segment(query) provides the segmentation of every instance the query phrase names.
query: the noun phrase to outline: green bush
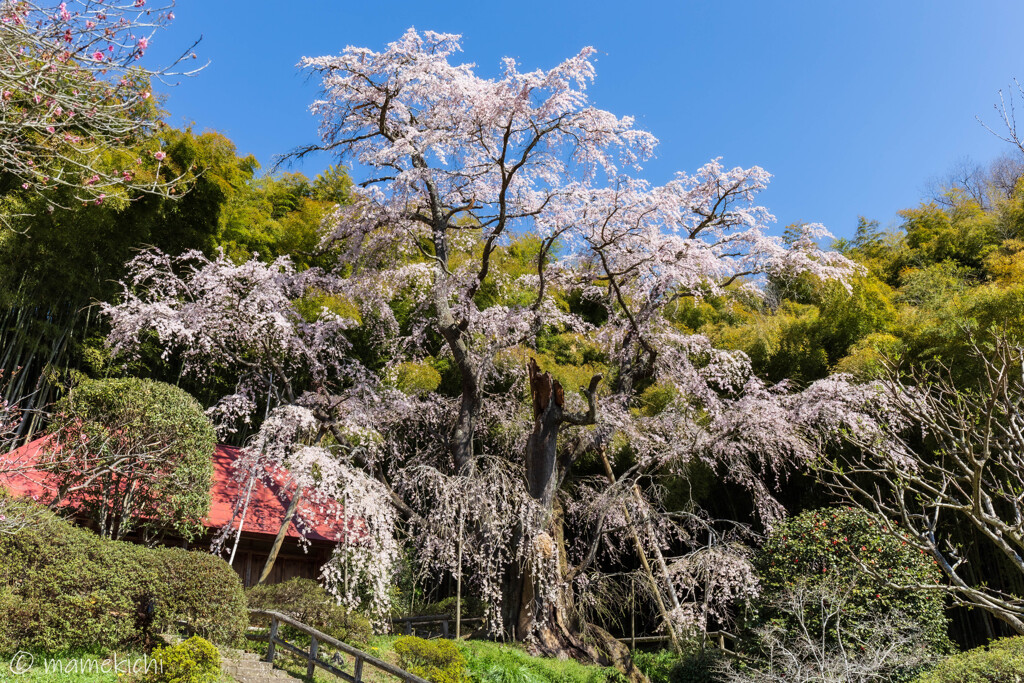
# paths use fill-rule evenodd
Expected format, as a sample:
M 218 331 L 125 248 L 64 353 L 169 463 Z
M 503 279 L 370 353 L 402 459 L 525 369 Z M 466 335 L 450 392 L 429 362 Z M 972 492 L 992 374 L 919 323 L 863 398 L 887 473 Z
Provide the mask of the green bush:
M 917 678 L 914 683 L 1024 683 L 1024 637 L 1018 636 L 994 641 L 987 646 L 974 649 L 952 656 L 942 661 L 933 669 Z
M 792 615 L 784 614 L 773 606 L 785 591 L 801 585 L 811 589 L 821 586 L 842 586 L 849 592 L 844 597 L 846 624 L 869 623 L 879 616 L 900 614 L 913 620 L 922 630 L 929 645 L 938 652 L 949 652 L 951 645 L 948 636 L 943 593 L 937 591 L 903 590 L 885 585 L 937 584 L 943 577 L 932 559 L 915 548 L 893 527 L 888 527 L 865 513 L 851 508 L 826 508 L 804 512 L 787 520 L 775 528 L 755 558 L 755 566 L 761 579 L 762 593 L 756 605 L 755 626 L 774 620 L 784 631 L 793 629 Z M 820 626 L 813 615 L 806 615 L 813 630 Z M 861 568 L 862 563 L 880 576 L 875 578 Z
M 57 488 L 78 488 L 75 498 L 78 513 L 90 515 L 101 535 L 122 539 L 128 531 L 139 530 L 149 540 L 169 529 L 188 539 L 202 532 L 201 518 L 208 512 L 213 471 L 212 458 L 217 439 L 214 430 L 198 401 L 176 386 L 154 381 L 129 378 L 80 381 L 56 406 L 51 430 L 53 447 L 40 464 L 52 470 Z M 109 463 L 116 460 L 119 466 L 111 470 Z
M 158 664 L 155 672 L 151 670 L 141 679 L 146 683 L 216 683 L 220 678 L 220 668 L 221 664 L 219 651 L 208 641 L 196 635 L 175 645 L 155 649 L 151 656 Z
M 175 618 L 196 619 L 225 645 L 239 643 L 244 632 L 244 596 L 238 578 L 223 560 L 205 554 L 166 549 L 149 549 L 127 543 L 102 539 L 89 530 L 77 527 L 47 511 L 36 510 L 33 523 L 12 535 L 0 535 L 0 652 L 12 652 L 21 649 L 60 653 L 72 651 L 104 654 L 111 649 L 144 647 Z
M 212 640 L 227 645 L 240 645 L 248 619 L 246 598 L 238 575 L 222 558 L 203 552 L 187 551 L 176 547 L 151 550 L 146 561 L 155 568 L 156 580 L 155 588 L 156 606 L 154 624 L 170 624 L 177 620 L 185 621 Z
M 631 655 L 633 661 L 652 683 L 715 683 L 723 679 L 717 672 L 724 656 L 719 650 L 694 648 L 680 655 L 668 650 L 660 650 L 655 652 L 633 651 Z
M 427 640 L 413 636 L 402 636 L 395 641 L 394 650 L 398 657 L 400 666 L 411 673 L 434 683 L 469 683 L 467 662 L 458 648 L 452 641 L 443 639 Z
M 246 592 L 249 607 L 259 609 L 284 613 L 341 641 L 355 645 L 365 644 L 373 635 L 372 625 L 366 617 L 335 602 L 326 590 L 314 581 L 302 578 L 296 578 L 278 584 L 254 586 Z

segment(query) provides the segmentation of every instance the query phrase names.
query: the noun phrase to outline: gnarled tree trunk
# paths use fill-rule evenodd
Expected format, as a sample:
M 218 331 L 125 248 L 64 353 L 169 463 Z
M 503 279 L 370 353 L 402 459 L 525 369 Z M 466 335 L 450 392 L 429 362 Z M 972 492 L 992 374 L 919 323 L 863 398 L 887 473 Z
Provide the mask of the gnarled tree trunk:
M 564 545 L 562 514 L 556 494 L 571 467 L 571 456 L 565 448 L 560 456 L 557 448 L 559 433 L 563 425 L 591 425 L 596 421 L 596 391 L 601 375 L 594 376 L 585 392 L 588 402 L 587 413 L 566 413 L 564 407 L 564 392 L 559 382 L 546 373 L 531 359 L 528 370 L 533 403 L 534 427 L 526 446 L 525 458 L 527 486 L 530 494 L 540 505 L 544 515 L 544 532 L 538 535 L 531 552 L 540 554 L 543 561 L 557 561 L 560 580 L 568 574 Z M 562 580 L 555 599 L 536 593 L 537 578 L 529 568 L 513 567 L 507 577 L 505 612 L 506 626 L 520 641 L 532 635 L 535 650 L 550 656 L 569 657 L 582 661 L 620 668 L 632 681 L 646 683 L 646 678 L 630 660 L 628 648 L 598 626 L 584 623 L 573 617 L 571 585 Z

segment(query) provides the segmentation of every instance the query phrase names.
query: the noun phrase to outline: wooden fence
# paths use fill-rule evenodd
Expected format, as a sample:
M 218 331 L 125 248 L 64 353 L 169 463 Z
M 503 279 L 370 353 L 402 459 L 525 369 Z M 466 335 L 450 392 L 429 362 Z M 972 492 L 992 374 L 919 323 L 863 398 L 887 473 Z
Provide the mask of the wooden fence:
M 436 637 L 447 638 L 454 637 L 454 631 L 450 624 L 456 620 L 448 614 L 438 614 L 436 615 L 426 615 L 396 618 L 391 620 L 393 632 L 408 635 L 419 635 L 426 638 Z M 481 617 L 461 618 L 461 624 L 481 623 L 485 620 Z M 440 626 L 437 631 L 430 627 L 434 625 Z
M 250 640 L 268 642 L 267 653 L 264 661 L 272 664 L 278 647 L 306 659 L 307 663 L 307 677 L 312 679 L 315 669 L 318 667 L 341 678 L 349 683 L 362 683 L 364 667 L 367 665 L 399 679 L 405 683 L 429 683 L 423 679 L 400 668 L 377 658 L 278 612 L 249 609 L 250 615 L 270 621 L 268 635 L 256 634 L 247 634 Z M 327 645 L 354 658 L 353 669 L 351 673 L 340 668 L 344 664 L 336 659 L 330 663 L 319 656 L 321 645 Z M 281 624 L 289 626 L 310 637 L 310 643 L 307 650 L 282 638 L 279 633 Z

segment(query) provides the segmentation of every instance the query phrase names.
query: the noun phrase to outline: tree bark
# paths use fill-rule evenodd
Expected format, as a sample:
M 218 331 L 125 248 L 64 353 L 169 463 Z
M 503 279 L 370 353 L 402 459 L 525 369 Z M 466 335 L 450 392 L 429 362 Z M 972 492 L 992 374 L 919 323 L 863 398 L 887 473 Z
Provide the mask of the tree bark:
M 588 401 L 588 411 L 582 414 L 565 412 L 563 387 L 550 374 L 542 371 L 532 358 L 528 367 L 533 407 L 534 427 L 526 445 L 525 458 L 526 480 L 529 493 L 543 509 L 545 532 L 539 535 L 531 552 L 549 556 L 557 553 L 558 571 L 562 579 L 568 575 L 564 545 L 562 516 L 556 495 L 572 464 L 570 453 L 558 453 L 558 437 L 563 424 L 588 425 L 596 423 L 596 391 L 601 375 L 594 376 L 584 393 Z M 634 683 L 646 683 L 647 679 L 629 658 L 629 649 L 602 628 L 581 622 L 571 616 L 572 588 L 563 581 L 556 598 L 547 600 L 535 590 L 535 577 L 528 568 L 514 567 L 510 572 L 506 595 L 506 626 L 520 641 L 532 636 L 534 650 L 550 656 L 569 657 L 582 661 L 617 667 Z

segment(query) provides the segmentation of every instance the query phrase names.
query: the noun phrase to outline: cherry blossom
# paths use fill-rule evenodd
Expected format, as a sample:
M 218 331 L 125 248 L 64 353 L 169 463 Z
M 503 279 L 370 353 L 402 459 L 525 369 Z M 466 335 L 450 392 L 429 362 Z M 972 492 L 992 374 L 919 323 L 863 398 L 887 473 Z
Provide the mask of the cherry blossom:
M 822 226 L 806 226 L 788 243 L 768 233 L 774 218 L 755 200 L 770 178 L 760 167 L 727 169 L 718 159 L 659 188 L 635 176 L 654 149 L 656 138 L 634 128 L 634 120 L 594 108 L 587 99 L 595 51 L 589 47 L 551 69 L 523 72 L 508 58 L 494 79 L 478 75 L 475 65 L 452 63 L 460 48 L 459 36 L 410 30 L 380 52 L 349 46 L 340 55 L 304 59 L 302 65 L 323 78 L 323 95 L 311 107 L 321 122 L 321 141 L 293 154 L 328 151 L 366 172 L 352 203 L 337 207 L 324 225 L 323 246 L 340 255 L 336 270 L 296 272 L 288 261 L 235 263 L 190 253 L 178 260 L 153 251 L 134 259 L 121 303 L 104 305 L 112 325 L 110 343 L 117 353 L 135 354 L 145 334 L 155 333 L 192 375 L 204 377 L 214 363 L 238 373 L 238 388 L 211 410 L 224 422 L 265 418 L 248 450 L 337 501 L 366 525 L 359 539 L 343 545 L 323 577 L 341 600 L 352 600 L 354 580 L 373 591 L 388 590 L 400 530 L 411 529 L 409 542 L 424 570 L 465 578 L 485 603 L 491 632 L 530 641 L 541 651 L 621 664 L 621 644 L 592 626 L 584 639 L 565 616 L 577 605 L 576 587 L 603 581 L 597 569 L 634 552 L 651 558 L 645 579 L 668 631 L 728 620 L 730 604 L 757 589 L 737 537 L 720 534 L 711 520 L 681 519 L 665 510 L 652 483 L 701 461 L 750 490 L 766 523 L 783 514 L 765 482 L 816 456 L 826 391 L 767 385 L 755 376 L 745 354 L 720 350 L 673 322 L 671 308 L 685 298 L 758 290 L 765 277 L 803 273 L 844 282 L 858 267 L 818 245 L 827 236 Z M 533 359 L 540 333 L 572 333 L 596 343 L 607 359 L 610 379 L 596 373 L 580 393 L 562 386 Z M 400 364 L 424 361 L 428 349 L 457 373 L 457 396 L 428 390 L 403 394 L 390 381 Z M 498 274 L 495 262 L 513 240 L 527 235 L 536 240 L 535 272 L 514 277 Z M 382 353 L 384 367 L 372 372 L 350 357 L 346 333 L 358 326 Z M 563 305 L 569 292 L 578 292 L 607 311 L 607 322 L 596 329 Z M 672 398 L 656 414 L 638 410 L 641 386 L 666 386 Z M 605 461 L 607 478 L 574 480 L 573 463 L 585 454 Z M 631 461 L 624 472 L 614 472 L 606 453 L 617 443 L 628 443 Z M 394 307 L 401 300 L 406 322 L 400 325 Z M 314 313 L 314 301 L 332 301 Z

